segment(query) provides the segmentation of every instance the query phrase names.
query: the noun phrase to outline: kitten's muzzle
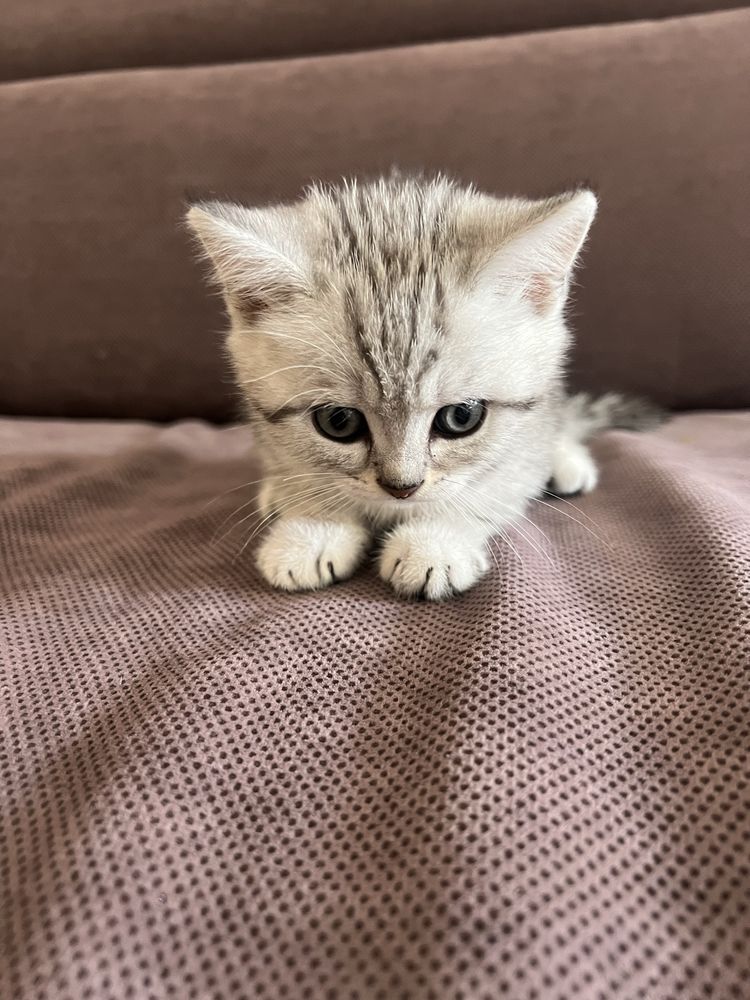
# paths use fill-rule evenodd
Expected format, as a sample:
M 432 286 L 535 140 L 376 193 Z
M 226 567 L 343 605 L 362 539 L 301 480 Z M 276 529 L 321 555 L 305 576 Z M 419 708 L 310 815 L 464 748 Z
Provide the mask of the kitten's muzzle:
M 405 485 L 386 482 L 380 479 L 376 480 L 381 488 L 395 498 L 400 499 L 405 499 L 413 495 L 423 484 L 423 480 L 418 483 Z

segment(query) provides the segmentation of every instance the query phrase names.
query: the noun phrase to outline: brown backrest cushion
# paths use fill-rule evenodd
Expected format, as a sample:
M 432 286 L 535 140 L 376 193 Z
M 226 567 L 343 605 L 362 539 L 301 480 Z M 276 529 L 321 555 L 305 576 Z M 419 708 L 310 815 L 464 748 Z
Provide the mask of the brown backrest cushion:
M 117 72 L 5 84 L 0 92 L 0 412 L 31 414 L 167 418 L 191 415 L 224 419 L 233 413 L 233 396 L 220 352 L 221 310 L 217 296 L 208 293 L 180 220 L 186 195 L 214 193 L 260 202 L 292 197 L 311 179 L 402 168 L 439 168 L 491 190 L 538 195 L 590 179 L 602 200 L 572 313 L 579 340 L 570 370 L 575 385 L 640 390 L 674 407 L 750 405 L 750 287 L 747 282 L 750 137 L 745 64 L 750 38 L 750 10 L 654 22 L 586 28 L 373 52 L 214 67 Z
M 362 49 L 399 44 L 647 18 L 660 18 L 743 6 L 743 0 L 460 0 L 230 0 L 32 0 L 5 0 L 0 7 L 0 80 L 116 68 L 207 63 Z

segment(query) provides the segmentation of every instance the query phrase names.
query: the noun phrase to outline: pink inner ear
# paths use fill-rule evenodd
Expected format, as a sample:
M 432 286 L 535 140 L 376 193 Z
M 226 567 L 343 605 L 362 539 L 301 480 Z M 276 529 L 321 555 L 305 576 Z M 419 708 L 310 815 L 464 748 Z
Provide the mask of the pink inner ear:
M 526 284 L 524 292 L 525 297 L 529 299 L 536 310 L 540 312 L 545 310 L 553 301 L 557 288 L 556 284 L 550 276 L 538 273 L 532 275 Z

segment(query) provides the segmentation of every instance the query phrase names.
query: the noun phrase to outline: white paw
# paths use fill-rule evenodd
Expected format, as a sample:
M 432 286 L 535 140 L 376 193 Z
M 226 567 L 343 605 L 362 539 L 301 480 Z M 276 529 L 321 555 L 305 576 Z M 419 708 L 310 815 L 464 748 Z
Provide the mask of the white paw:
M 598 483 L 598 472 L 594 461 L 588 449 L 580 443 L 567 441 L 558 445 L 555 454 L 552 477 L 553 491 L 561 495 L 567 495 L 591 492 Z
M 457 594 L 471 587 L 489 569 L 489 559 L 484 539 L 452 531 L 448 525 L 410 522 L 401 525 L 392 531 L 385 541 L 379 560 L 379 573 L 400 595 L 422 597 L 432 600 L 438 600 Z
M 259 569 L 268 583 L 275 587 L 290 591 L 318 589 L 347 578 L 354 572 L 362 558 L 370 537 L 365 527 L 350 523 L 341 523 L 299 518 L 280 520 L 273 525 L 257 551 L 256 561 Z

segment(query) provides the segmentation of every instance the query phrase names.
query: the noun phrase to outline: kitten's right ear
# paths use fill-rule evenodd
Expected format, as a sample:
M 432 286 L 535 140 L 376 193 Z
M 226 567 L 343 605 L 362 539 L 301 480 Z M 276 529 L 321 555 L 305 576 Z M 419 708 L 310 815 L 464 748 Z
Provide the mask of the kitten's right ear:
M 304 267 L 305 254 L 296 237 L 292 209 L 284 207 L 252 210 L 238 205 L 213 201 L 194 204 L 186 213 L 186 222 L 197 238 L 229 303 L 249 318 L 265 308 L 287 302 L 295 295 L 309 293 L 310 283 Z

